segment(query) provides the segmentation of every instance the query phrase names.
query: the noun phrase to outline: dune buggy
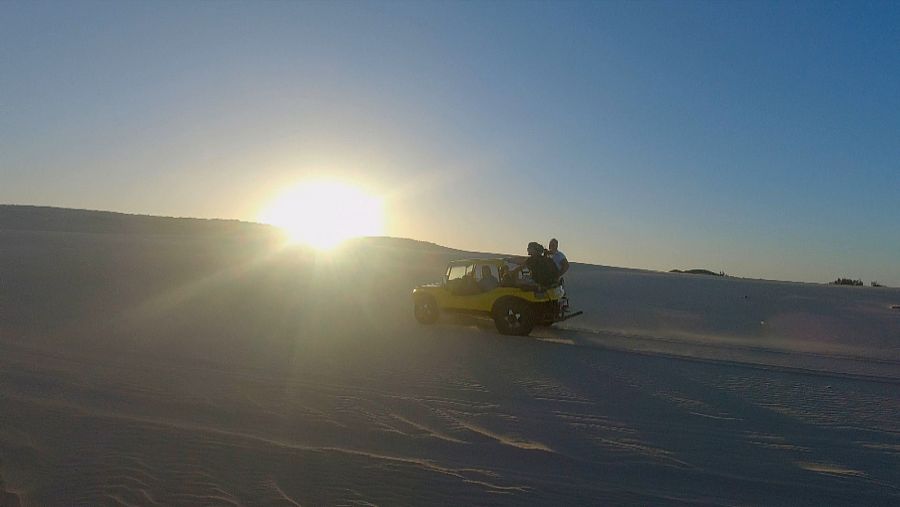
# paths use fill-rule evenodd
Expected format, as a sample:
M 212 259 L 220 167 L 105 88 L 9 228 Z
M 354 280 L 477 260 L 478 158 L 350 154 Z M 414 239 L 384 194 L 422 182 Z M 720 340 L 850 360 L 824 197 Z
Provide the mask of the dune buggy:
M 470 314 L 492 318 L 499 332 L 508 335 L 528 335 L 535 326 L 546 326 L 580 315 L 581 311 L 571 312 L 563 288 L 558 285 L 547 287 L 538 286 L 523 276 L 514 277 L 509 274 L 512 264 L 506 259 L 467 259 L 451 261 L 441 282 L 416 287 L 413 291 L 414 311 L 415 318 L 422 324 L 432 324 L 437 321 L 441 312 Z

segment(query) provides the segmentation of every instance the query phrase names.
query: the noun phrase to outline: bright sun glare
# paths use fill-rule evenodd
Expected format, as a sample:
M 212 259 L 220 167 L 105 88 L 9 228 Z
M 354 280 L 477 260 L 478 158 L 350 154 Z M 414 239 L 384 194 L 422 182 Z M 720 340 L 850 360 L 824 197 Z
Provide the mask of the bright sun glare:
M 285 231 L 291 242 L 306 244 L 325 251 L 348 239 L 361 236 L 374 236 L 383 234 L 383 208 L 381 200 L 356 187 L 336 181 L 314 181 L 299 184 L 284 191 L 261 214 L 259 218 L 261 222 L 277 226 Z

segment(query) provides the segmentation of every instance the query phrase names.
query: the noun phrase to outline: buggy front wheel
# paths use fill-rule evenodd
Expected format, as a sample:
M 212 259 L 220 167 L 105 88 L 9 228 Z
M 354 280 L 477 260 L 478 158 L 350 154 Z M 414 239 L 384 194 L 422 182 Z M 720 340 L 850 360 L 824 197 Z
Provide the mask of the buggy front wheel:
M 431 295 L 423 295 L 415 298 L 414 303 L 414 316 L 419 323 L 428 325 L 433 324 L 438 320 L 439 314 L 438 306 L 436 300 Z

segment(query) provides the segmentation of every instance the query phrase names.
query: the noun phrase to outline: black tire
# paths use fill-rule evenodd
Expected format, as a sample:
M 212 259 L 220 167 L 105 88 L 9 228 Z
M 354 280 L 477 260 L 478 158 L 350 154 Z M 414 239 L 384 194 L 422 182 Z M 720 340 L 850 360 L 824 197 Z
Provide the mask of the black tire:
M 526 336 L 531 332 L 535 324 L 535 312 L 529 303 L 520 299 L 511 297 L 503 298 L 496 302 L 492 310 L 492 314 L 497 330 L 502 334 L 507 335 Z
M 424 295 L 420 296 L 417 296 L 414 301 L 414 314 L 416 319 L 419 323 L 427 325 L 433 324 L 439 319 L 439 309 L 435 298 L 429 295 Z

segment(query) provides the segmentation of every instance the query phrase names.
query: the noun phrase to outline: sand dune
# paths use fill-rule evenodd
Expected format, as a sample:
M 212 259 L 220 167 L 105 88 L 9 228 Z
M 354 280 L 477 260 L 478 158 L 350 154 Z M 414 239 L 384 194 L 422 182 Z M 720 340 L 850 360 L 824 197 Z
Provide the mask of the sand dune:
M 421 327 L 412 320 L 409 292 L 414 285 L 439 278 L 445 261 L 466 253 L 407 240 L 363 239 L 328 257 L 300 248 L 278 249 L 272 231 L 252 225 L 142 218 L 34 208 L 0 207 L 0 505 L 571 505 L 584 504 L 897 505 L 900 501 L 900 320 L 898 290 L 699 277 L 576 264 L 568 279 L 572 300 L 586 315 L 523 339 L 498 335 L 489 324 L 444 317 L 436 327 Z

